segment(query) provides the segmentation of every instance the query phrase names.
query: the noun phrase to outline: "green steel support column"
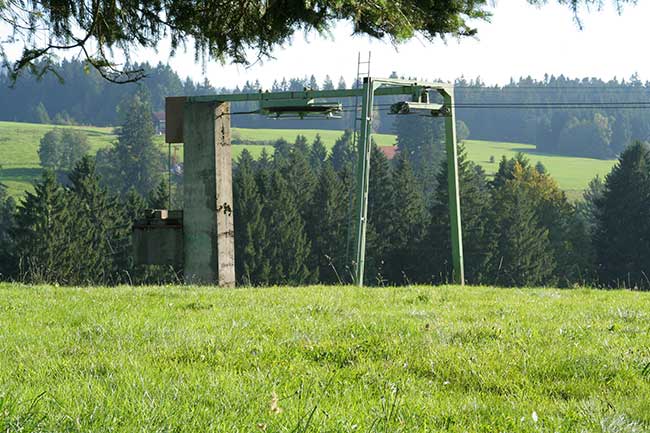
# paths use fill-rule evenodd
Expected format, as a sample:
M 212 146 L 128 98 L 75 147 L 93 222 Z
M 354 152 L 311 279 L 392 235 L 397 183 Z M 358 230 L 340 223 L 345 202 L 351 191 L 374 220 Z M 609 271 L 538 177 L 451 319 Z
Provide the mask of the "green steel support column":
M 361 129 L 358 142 L 356 179 L 357 185 L 356 195 L 357 217 L 357 237 L 355 247 L 355 284 L 358 286 L 363 286 L 367 219 L 369 175 L 370 169 L 372 109 L 375 83 L 372 78 L 364 79 L 361 112 Z
M 446 149 L 448 169 L 448 187 L 451 237 L 452 254 L 453 272 L 453 282 L 457 284 L 464 285 L 465 281 L 464 274 L 464 267 L 460 199 L 460 192 L 458 170 L 458 157 L 456 135 L 454 100 L 453 89 L 448 88 L 441 92 L 444 98 L 444 104 L 448 108 L 449 112 L 445 118 L 446 144 Z

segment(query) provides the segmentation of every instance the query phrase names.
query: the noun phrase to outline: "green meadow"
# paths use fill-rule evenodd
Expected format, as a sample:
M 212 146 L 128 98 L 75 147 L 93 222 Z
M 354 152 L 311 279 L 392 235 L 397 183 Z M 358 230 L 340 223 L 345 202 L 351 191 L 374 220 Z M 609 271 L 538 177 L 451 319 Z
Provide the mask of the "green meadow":
M 564 156 L 541 153 L 537 152 L 534 145 L 513 143 L 467 140 L 465 144 L 469 158 L 482 166 L 489 175 L 495 173 L 502 155 L 510 158 L 520 152 L 524 153 L 534 164 L 541 162 L 547 170 L 563 189 L 572 195 L 578 195 L 596 175 L 603 177 L 608 173 L 615 164 L 616 160 L 605 160 Z M 494 163 L 490 163 L 490 156 L 494 157 Z
M 534 145 L 471 140 L 467 140 L 465 144 L 469 157 L 483 166 L 488 174 L 493 174 L 496 170 L 501 156 L 510 157 L 521 151 L 528 156 L 533 163 L 542 162 L 550 173 L 567 192 L 572 197 L 579 197 L 581 192 L 595 175 L 605 176 L 614 164 L 615 160 L 602 160 L 552 155 L 537 153 Z M 10 122 L 0 122 L 0 180 L 8 186 L 11 195 L 20 196 L 26 190 L 31 189 L 31 183 L 39 176 L 41 171 L 37 152 L 40 140 L 45 133 L 58 126 Z M 274 150 L 270 144 L 281 137 L 292 142 L 298 134 L 304 135 L 310 143 L 319 134 L 325 145 L 330 148 L 341 135 L 343 131 L 317 130 L 270 129 L 247 129 L 233 128 L 233 138 L 235 142 L 248 143 L 233 146 L 233 154 L 235 158 L 246 148 L 257 158 L 265 148 L 270 154 Z M 88 136 L 93 152 L 110 145 L 116 138 L 113 128 L 105 128 L 78 126 L 63 127 L 83 130 Z M 381 146 L 389 146 L 395 144 L 395 136 L 388 134 L 373 134 L 375 141 Z M 163 151 L 168 152 L 163 136 L 156 136 L 155 141 Z M 182 157 L 182 146 L 176 145 L 178 157 Z M 495 163 L 489 162 L 492 155 Z
M 0 431 L 14 432 L 536 432 L 650 432 L 650 292 L 490 288 L 457 286 L 362 288 L 334 286 L 220 289 L 196 287 L 161 287 L 73 288 L 3 284 L 0 291 Z

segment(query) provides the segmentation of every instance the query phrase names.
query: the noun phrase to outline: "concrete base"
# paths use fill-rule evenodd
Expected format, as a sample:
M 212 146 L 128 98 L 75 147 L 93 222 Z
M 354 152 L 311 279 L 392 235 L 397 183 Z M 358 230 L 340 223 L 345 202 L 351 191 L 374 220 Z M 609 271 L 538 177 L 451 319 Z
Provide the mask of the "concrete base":
M 230 115 L 229 103 L 217 103 L 185 102 L 183 118 L 184 152 L 184 212 L 183 217 L 184 263 L 184 276 L 186 284 L 204 284 L 230 287 L 235 285 L 233 208 Z

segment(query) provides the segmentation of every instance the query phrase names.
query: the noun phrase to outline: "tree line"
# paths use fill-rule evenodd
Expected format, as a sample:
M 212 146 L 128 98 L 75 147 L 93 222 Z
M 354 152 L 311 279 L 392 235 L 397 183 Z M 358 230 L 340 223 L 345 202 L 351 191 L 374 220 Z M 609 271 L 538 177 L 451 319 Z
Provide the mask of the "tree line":
M 468 283 L 508 286 L 569 286 L 585 284 L 601 287 L 626 287 L 649 288 L 650 226 L 650 146 L 637 141 L 622 151 L 617 164 L 605 179 L 594 178 L 581 201 L 572 204 L 540 163 L 534 166 L 523 155 L 501 160 L 496 174 L 489 178 L 480 166 L 468 160 L 460 145 L 459 161 L 465 266 Z M 31 191 L 17 204 L 0 185 L 0 271 L 2 279 L 65 284 L 99 284 L 181 282 L 181 269 L 135 265 L 131 256 L 131 224 L 148 208 L 182 207 L 182 174 L 171 175 L 173 196 L 169 197 L 164 157 L 153 143 L 152 108 L 146 92 L 140 91 L 120 103 L 121 121 L 116 142 L 93 157 L 83 154 L 83 139 L 52 132 L 45 134 L 41 143 L 41 160 L 47 169 Z M 247 285 L 341 283 L 351 282 L 354 227 L 352 221 L 355 155 L 352 132 L 347 130 L 329 152 L 318 136 L 311 144 L 301 135 L 292 143 L 276 140 L 273 155 L 264 152 L 258 159 L 245 150 L 234 164 L 234 208 L 237 281 Z M 393 285 L 448 282 L 451 278 L 450 243 L 446 162 L 437 123 L 425 122 L 430 129 L 411 128 L 398 137 L 399 153 L 390 161 L 376 145 L 372 149 L 367 246 L 366 282 L 377 285 Z M 67 155 L 58 159 L 47 155 Z
M 647 104 L 643 104 L 650 91 L 650 83 L 641 82 L 636 75 L 624 80 L 613 79 L 608 81 L 592 78 L 576 79 L 546 75 L 541 81 L 527 77 L 514 80 L 503 86 L 489 86 L 479 79 L 468 80 L 462 77 L 455 81 L 456 90 L 457 116 L 468 128 L 473 139 L 518 142 L 535 144 L 540 152 L 600 158 L 614 158 L 633 140 L 650 141 L 650 123 Z M 229 93 L 257 93 L 261 88 L 259 80 L 248 81 L 243 86 L 234 88 L 216 87 L 207 80 L 197 83 L 189 79 L 182 79 L 167 65 L 134 64 L 133 68 L 145 71 L 146 77 L 141 82 L 119 86 L 111 85 L 94 70 L 87 71 L 82 61 L 64 60 L 54 66 L 57 75 L 49 74 L 40 78 L 30 75 L 21 76 L 12 88 L 11 76 L 0 73 L 0 99 L 15 102 L 0 106 L 0 119 L 4 120 L 67 124 L 116 125 L 119 120 L 115 107 L 139 87 L 147 88 L 154 111 L 164 111 L 164 97 L 171 95 L 191 95 Z M 268 91 L 299 91 L 305 89 L 332 89 L 358 86 L 354 79 L 324 77 L 320 82 L 313 75 L 309 77 L 277 78 Z M 282 128 L 343 130 L 353 126 L 355 111 L 347 109 L 339 119 L 282 120 Z M 262 115 L 233 116 L 233 125 L 239 127 L 278 128 L 278 122 Z M 374 127 L 376 132 L 395 133 L 397 116 L 389 116 L 386 108 L 376 109 Z M 250 111 L 256 109 L 255 103 L 233 103 L 233 111 Z M 398 100 L 394 97 L 380 97 L 376 102 L 385 106 Z M 354 99 L 341 100 L 348 107 L 354 106 Z M 390 77 L 399 77 L 394 71 Z

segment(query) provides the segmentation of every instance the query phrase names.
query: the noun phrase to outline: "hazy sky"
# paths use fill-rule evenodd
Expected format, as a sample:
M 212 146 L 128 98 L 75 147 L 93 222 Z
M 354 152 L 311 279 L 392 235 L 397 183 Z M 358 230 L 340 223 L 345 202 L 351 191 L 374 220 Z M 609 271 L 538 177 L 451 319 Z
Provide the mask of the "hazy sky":
M 144 60 L 169 62 L 182 77 L 188 76 L 201 81 L 205 75 L 213 85 L 231 87 L 259 78 L 263 86 L 269 87 L 275 78 L 314 75 L 321 81 L 327 73 L 336 82 L 341 74 L 348 80 L 356 74 L 357 52 L 372 52 L 372 76 L 388 76 L 393 70 L 402 75 L 450 80 L 463 74 L 467 78 L 481 77 L 487 83 L 505 84 L 510 78 L 530 75 L 541 79 L 544 73 L 576 77 L 625 78 L 637 72 L 642 80 L 650 80 L 650 58 L 647 47 L 650 36 L 650 1 L 642 1 L 637 5 L 627 5 L 619 15 L 609 0 L 602 10 L 583 10 L 580 15 L 584 29 L 579 29 L 570 10 L 549 0 L 550 4 L 542 7 L 531 6 L 524 0 L 495 0 L 492 22 L 477 22 L 479 33 L 477 38 L 451 39 L 445 42 L 439 40 L 432 43 L 420 39 L 395 47 L 388 42 L 371 40 L 367 37 L 350 37 L 351 26 L 348 22 L 337 25 L 329 38 L 313 34 L 297 33 L 291 44 L 276 50 L 274 58 L 248 68 L 241 66 L 223 66 L 215 62 L 208 64 L 204 75 L 201 65 L 194 63 L 193 53 L 180 53 L 170 59 L 165 44 L 157 52 L 140 52 L 137 57 Z

